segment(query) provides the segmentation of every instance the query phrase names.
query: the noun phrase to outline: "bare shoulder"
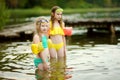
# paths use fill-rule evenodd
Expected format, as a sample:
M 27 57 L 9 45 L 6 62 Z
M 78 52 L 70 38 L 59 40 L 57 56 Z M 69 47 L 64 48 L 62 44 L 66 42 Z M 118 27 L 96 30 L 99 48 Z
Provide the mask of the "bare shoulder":
M 36 34 L 33 36 L 33 43 L 39 43 L 40 41 L 39 36 L 40 35 Z
M 39 35 L 37 34 L 36 33 L 33 37 L 33 39 L 35 39 L 39 38 Z

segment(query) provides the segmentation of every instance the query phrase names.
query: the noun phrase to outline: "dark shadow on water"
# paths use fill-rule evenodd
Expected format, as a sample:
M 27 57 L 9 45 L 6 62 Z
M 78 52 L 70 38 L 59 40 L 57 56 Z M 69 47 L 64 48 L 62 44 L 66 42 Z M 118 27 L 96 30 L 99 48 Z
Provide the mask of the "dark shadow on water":
M 81 35 L 72 35 L 71 37 L 67 37 L 67 43 L 71 45 L 77 45 L 75 44 L 79 45 L 84 46 L 82 45 L 91 44 L 93 45 L 98 44 L 111 44 L 115 45 L 119 42 L 116 40 L 120 38 L 120 34 L 115 34 L 103 33 L 99 33 L 95 32 L 91 34 L 89 34 L 85 33 Z

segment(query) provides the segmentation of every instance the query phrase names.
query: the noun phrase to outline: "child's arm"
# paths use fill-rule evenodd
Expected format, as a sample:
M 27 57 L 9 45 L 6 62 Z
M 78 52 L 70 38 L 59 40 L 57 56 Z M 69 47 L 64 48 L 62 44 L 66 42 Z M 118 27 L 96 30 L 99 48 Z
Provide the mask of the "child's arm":
M 66 41 L 65 34 L 63 37 L 64 49 L 65 57 L 66 55 Z M 62 26 L 64 30 L 65 26 L 64 21 L 62 25 Z
M 38 56 L 42 59 L 43 63 L 43 68 L 46 70 L 50 67 L 47 65 L 45 53 L 43 50 L 42 52 L 38 53 Z M 33 39 L 33 43 L 36 44 L 38 44 L 40 41 L 40 39 L 38 35 L 36 35 L 38 34 L 34 35 Z
M 38 45 L 39 41 L 39 37 L 36 33 L 33 37 L 33 40 L 31 46 L 32 53 L 37 55 L 39 52 Z
M 38 44 L 40 41 L 39 37 L 36 33 L 33 38 L 33 42 L 34 44 Z
M 45 56 L 45 52 L 41 52 L 40 54 L 41 60 L 42 58 L 43 66 L 44 70 L 48 70 L 49 67 L 47 63 L 47 59 L 46 58 L 48 57 Z

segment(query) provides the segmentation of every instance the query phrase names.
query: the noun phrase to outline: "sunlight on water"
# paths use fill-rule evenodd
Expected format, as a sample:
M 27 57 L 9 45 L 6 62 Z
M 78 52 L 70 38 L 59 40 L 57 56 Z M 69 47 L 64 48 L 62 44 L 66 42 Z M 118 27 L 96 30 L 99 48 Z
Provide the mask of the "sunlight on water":
M 116 78 L 116 80 L 119 80 L 120 78 L 119 76 L 120 72 L 120 58 L 119 60 L 120 55 L 119 52 L 120 54 L 120 49 L 119 45 L 101 45 L 97 44 L 94 47 L 90 47 L 85 49 L 81 49 L 79 46 L 79 49 L 78 49 L 77 45 L 75 50 L 75 46 L 73 50 L 69 51 L 68 50 L 67 61 L 67 65 L 69 66 L 73 66 L 74 68 L 73 72 L 73 76 L 72 80 L 99 80 L 103 79 L 106 80 L 110 80 L 114 79 L 115 76 Z M 110 76 L 112 75 L 113 77 Z
M 120 76 L 119 78 L 120 72 L 120 37 L 117 37 L 116 41 L 118 42 L 115 44 L 111 44 L 109 38 L 107 37 L 104 38 L 100 37 L 87 37 L 85 33 L 84 35 L 74 35 L 70 37 L 67 37 L 67 63 L 67 67 L 72 67 L 73 69 L 67 72 L 67 74 L 71 74 L 72 76 L 73 77 L 67 80 L 113 80 L 115 77 L 115 80 L 120 80 Z M 11 42 L 9 43 L 0 43 L 0 79 L 2 80 L 6 79 L 25 80 L 36 80 L 36 68 L 34 67 L 33 60 L 34 56 L 31 51 L 30 48 L 30 46 L 31 42 Z M 62 79 L 64 72 L 64 70 L 58 68 L 58 65 L 60 66 L 62 65 L 56 64 L 52 66 L 54 67 L 57 65 L 56 70 L 53 69 L 53 73 L 51 73 L 52 77 L 50 80 L 54 80 L 56 78 L 57 78 L 56 80 L 65 80 L 63 79 Z M 58 79 L 58 74 L 60 78 L 61 79 Z M 65 66 L 64 64 L 63 66 Z

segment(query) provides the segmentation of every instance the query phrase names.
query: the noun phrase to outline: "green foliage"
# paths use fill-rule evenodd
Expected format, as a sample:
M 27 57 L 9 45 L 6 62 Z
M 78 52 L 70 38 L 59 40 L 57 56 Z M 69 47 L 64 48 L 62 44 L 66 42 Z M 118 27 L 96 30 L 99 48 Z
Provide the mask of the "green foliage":
M 28 2 L 28 0 L 19 0 L 18 3 L 18 7 L 22 8 L 26 7 L 26 5 Z
M 57 5 L 57 1 L 56 3 L 57 0 L 40 0 L 40 4 L 42 5 L 39 5 L 43 8 L 51 8 L 55 5 Z
M 103 7 L 107 8 L 116 7 L 120 7 L 120 0 L 5 0 L 9 8 L 15 8 L 13 7 L 18 8 L 32 8 L 36 6 L 38 6 L 42 8 L 44 8 L 51 9 L 53 5 L 54 6 L 57 5 L 63 8 L 94 8 L 98 7 L 101 8 L 101 7 L 105 8 Z
M 63 8 L 65 8 L 67 3 L 68 3 L 69 0 L 58 0 L 57 3 L 57 5 Z
M 4 0 L 0 0 L 0 29 L 3 29 L 3 27 L 6 23 L 9 17 L 9 13 L 6 8 Z
M 24 18 L 35 17 L 39 16 L 43 15 L 41 16 L 50 15 L 50 9 L 44 9 L 36 6 L 36 7 L 29 9 L 9 9 L 9 11 L 11 14 L 11 16 L 9 17 L 13 18 L 16 14 L 16 18 L 21 19 L 19 18 Z M 78 8 L 73 9 L 71 8 L 64 8 L 64 14 L 70 14 L 79 13 L 94 12 L 110 12 L 114 11 L 112 12 L 120 11 L 120 8 L 88 8 L 86 9 L 82 8 L 84 9 Z
M 10 18 L 11 16 L 11 18 L 15 17 L 16 18 L 20 18 L 33 17 L 43 15 L 49 15 L 50 13 L 50 9 L 43 9 L 39 7 L 36 6 L 36 7 L 28 9 L 9 9 L 9 11 L 11 14 Z

